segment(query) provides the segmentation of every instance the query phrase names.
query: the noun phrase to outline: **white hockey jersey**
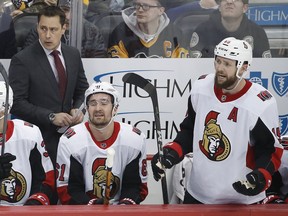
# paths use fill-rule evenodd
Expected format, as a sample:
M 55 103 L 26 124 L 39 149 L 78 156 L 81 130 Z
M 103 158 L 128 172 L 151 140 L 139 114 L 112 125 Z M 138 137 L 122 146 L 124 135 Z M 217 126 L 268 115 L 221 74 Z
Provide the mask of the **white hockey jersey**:
M 265 198 L 265 191 L 255 196 L 247 196 L 240 194 L 233 189 L 232 184 L 237 181 L 242 180 L 246 180 L 246 175 L 256 168 L 263 167 L 269 171 L 272 175 L 275 170 L 279 168 L 282 152 L 282 148 L 276 135 L 279 131 L 279 125 L 276 101 L 269 91 L 257 84 L 246 81 L 246 85 L 241 91 L 234 95 L 224 94 L 221 89 L 217 89 L 214 85 L 214 73 L 196 81 L 192 87 L 191 94 L 190 108 L 187 116 L 181 124 L 181 131 L 177 136 L 174 141 L 179 143 L 185 151 L 190 148 L 193 139 L 193 163 L 190 178 L 187 183 L 187 190 L 194 198 L 203 203 L 208 204 L 226 204 L 230 203 L 249 204 L 255 203 Z
M 112 169 L 111 190 L 111 203 L 116 204 L 122 199 L 127 198 L 131 199 L 136 203 L 142 202 L 148 194 L 147 182 L 146 145 L 146 139 L 143 133 L 130 125 L 122 123 L 114 122 L 114 130 L 113 134 L 108 140 L 100 142 L 95 139 L 90 130 L 88 122 L 73 126 L 60 139 L 57 158 L 57 165 L 59 175 L 57 179 L 57 190 L 62 204 L 87 204 L 91 198 L 103 198 L 105 194 L 106 180 L 106 170 L 105 163 L 107 155 L 106 151 L 109 147 L 113 147 L 115 151 L 114 162 Z
M 21 120 L 15 119 L 7 122 L 7 126 L 5 148 L 4 152 L 8 152 L 16 156 L 16 160 L 12 161 L 12 168 L 9 176 L 2 180 L 1 189 L 1 196 L 0 205 L 23 205 L 31 194 L 39 193 L 44 194 L 49 198 L 55 186 L 55 177 L 52 163 L 45 148 L 41 132 L 37 126 L 28 123 Z M 1 144 L 0 149 L 3 149 Z

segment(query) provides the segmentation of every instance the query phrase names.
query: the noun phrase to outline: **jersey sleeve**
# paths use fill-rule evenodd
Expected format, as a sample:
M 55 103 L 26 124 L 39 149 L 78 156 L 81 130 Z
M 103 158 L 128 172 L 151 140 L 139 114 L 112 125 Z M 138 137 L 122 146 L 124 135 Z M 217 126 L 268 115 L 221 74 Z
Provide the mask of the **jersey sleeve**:
M 55 190 L 55 176 L 53 167 L 52 162 L 45 148 L 45 144 L 42 137 L 40 130 L 36 127 L 35 126 L 36 136 L 37 138 L 34 149 L 31 150 L 30 156 L 29 158 L 31 166 L 32 174 L 32 182 L 31 193 L 30 191 L 31 196 L 37 197 L 37 195 L 46 196 L 44 197 L 50 200 L 51 199 L 53 195 L 53 191 Z
M 125 47 L 123 39 L 123 36 L 125 36 L 125 24 L 123 23 L 121 23 L 113 30 L 109 39 L 108 46 L 108 57 L 113 58 L 129 58 L 129 55 L 127 50 Z
M 196 114 L 192 106 L 191 97 L 191 95 L 188 100 L 188 106 L 186 116 L 180 125 L 180 130 L 177 134 L 176 139 L 175 137 L 174 142 L 177 142 L 182 148 L 182 149 L 184 155 L 190 152 L 192 152 L 193 139 L 193 135 L 195 120 L 195 116 Z
M 260 115 L 254 127 L 251 131 L 251 137 L 250 139 L 254 148 L 255 152 L 255 164 L 256 168 L 263 168 L 267 170 L 271 175 L 278 170 L 281 163 L 281 159 L 283 151 L 283 148 L 279 141 L 280 139 L 279 119 L 277 106 L 275 98 L 272 96 L 270 97 L 262 97 L 263 103 L 267 103 L 268 105 Z
M 126 166 L 123 176 L 121 194 L 119 199 L 119 203 L 128 201 L 132 204 L 139 204 L 146 198 L 148 194 L 147 177 L 147 162 L 146 145 L 146 141 L 147 140 L 143 139 L 142 144 L 142 148 L 137 157 Z
M 57 158 L 56 165 L 56 176 L 57 190 L 59 198 L 61 204 L 68 204 L 71 198 L 71 197 L 68 193 L 68 184 L 70 165 L 70 159 L 71 153 L 69 149 L 65 143 L 63 137 L 61 137 L 58 146 Z

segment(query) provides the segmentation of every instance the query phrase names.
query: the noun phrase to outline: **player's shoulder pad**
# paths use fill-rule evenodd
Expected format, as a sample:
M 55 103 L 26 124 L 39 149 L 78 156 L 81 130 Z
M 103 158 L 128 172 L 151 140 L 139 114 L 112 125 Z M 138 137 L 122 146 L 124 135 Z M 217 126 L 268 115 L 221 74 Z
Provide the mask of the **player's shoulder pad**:
M 65 137 L 66 135 L 67 139 L 68 139 L 75 135 L 76 133 L 74 129 L 72 128 L 70 128 L 67 130 L 66 131 L 64 134 Z
M 203 74 L 205 75 L 201 75 L 199 78 L 198 76 L 198 80 L 205 79 L 208 74 Z
M 141 135 L 141 130 L 135 127 L 132 127 L 132 131 L 139 135 Z

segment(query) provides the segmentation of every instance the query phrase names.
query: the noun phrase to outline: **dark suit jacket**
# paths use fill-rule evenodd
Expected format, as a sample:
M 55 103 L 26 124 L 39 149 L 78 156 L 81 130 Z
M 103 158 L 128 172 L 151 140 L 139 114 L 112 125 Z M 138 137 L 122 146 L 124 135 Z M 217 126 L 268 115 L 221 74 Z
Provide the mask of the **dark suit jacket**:
M 79 51 L 75 48 L 64 44 L 61 45 L 63 55 L 65 62 L 67 77 L 68 81 L 64 101 L 62 102 L 57 82 L 47 57 L 39 41 L 36 41 L 35 43 L 16 54 L 11 60 L 9 71 L 9 81 L 14 93 L 13 102 L 11 113 L 12 114 L 19 118 L 37 125 L 40 129 L 46 144 L 47 151 L 57 151 L 58 140 L 60 136 L 56 131 L 56 127 L 49 120 L 49 114 L 52 113 L 64 112 L 69 113 L 72 108 L 78 108 L 84 100 L 84 96 L 85 90 L 89 87 L 85 74 Z M 52 152 L 53 156 L 56 157 L 56 152 Z

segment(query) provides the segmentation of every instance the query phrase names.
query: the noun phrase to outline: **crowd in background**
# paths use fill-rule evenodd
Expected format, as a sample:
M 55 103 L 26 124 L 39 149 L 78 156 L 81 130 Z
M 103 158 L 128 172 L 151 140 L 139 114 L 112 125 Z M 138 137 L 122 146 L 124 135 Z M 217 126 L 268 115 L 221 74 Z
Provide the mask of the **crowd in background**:
M 156 14 L 154 24 L 150 21 L 143 21 L 148 23 L 144 27 L 138 24 L 135 26 L 140 26 L 140 30 L 135 29 L 133 22 L 139 20 L 134 12 L 140 11 L 135 9 L 134 1 L 130 0 L 111 0 L 107 1 L 97 0 L 83 0 L 83 5 L 82 10 L 83 14 L 81 24 L 82 29 L 81 36 L 81 47 L 77 47 L 81 52 L 81 58 L 103 58 L 107 57 L 124 58 L 138 58 L 153 57 L 176 58 L 205 58 L 213 56 L 212 51 L 214 46 L 227 36 L 231 36 L 248 41 L 252 46 L 255 53 L 254 57 L 287 57 L 287 49 L 283 46 L 271 48 L 264 28 L 249 20 L 245 14 L 249 8 L 250 1 L 244 1 L 244 6 L 236 7 L 232 15 L 228 12 L 223 13 L 223 2 L 234 3 L 234 1 L 204 0 L 199 1 L 193 0 L 180 0 L 176 1 L 168 0 L 160 2 L 162 7 L 149 9 L 149 14 Z M 1 17 L 0 21 L 1 25 L 0 36 L 1 40 L 0 44 L 1 48 L 0 58 L 11 58 L 12 55 L 31 44 L 38 38 L 36 30 L 37 19 L 35 19 L 35 24 L 25 36 L 25 40 L 19 45 L 18 32 L 22 30 L 14 29 L 14 22 L 27 14 L 37 14 L 40 9 L 48 5 L 59 5 L 65 12 L 67 16 L 67 26 L 73 17 L 71 12 L 72 0 L 1 0 Z M 187 25 L 182 27 L 179 18 L 184 14 L 202 14 L 207 15 L 205 19 L 200 19 L 192 24 L 187 32 Z M 149 39 L 160 36 L 155 45 L 148 44 L 140 46 L 133 44 L 130 31 L 141 39 L 141 34 L 148 35 Z M 68 27 L 61 41 L 65 43 L 73 46 L 71 38 L 76 37 L 72 34 Z M 157 52 L 161 49 L 168 50 L 174 54 L 169 55 Z M 162 43 L 166 40 L 167 36 L 167 42 L 171 41 L 171 47 L 163 47 Z M 135 48 L 138 46 L 138 51 L 131 52 L 131 47 Z M 206 34 L 208 30 L 216 33 Z M 107 16 L 112 16 L 108 21 Z M 127 32 L 124 28 L 131 29 Z M 115 48 L 120 54 L 115 53 Z M 22 31 L 28 32 L 27 28 Z M 157 8 L 161 11 L 159 15 Z M 123 47 L 118 45 L 124 43 Z M 177 50 L 172 48 L 178 46 Z M 285 27 L 282 25 L 283 32 Z M 117 34 L 121 35 L 120 39 Z M 152 29 L 158 29 L 158 31 Z

